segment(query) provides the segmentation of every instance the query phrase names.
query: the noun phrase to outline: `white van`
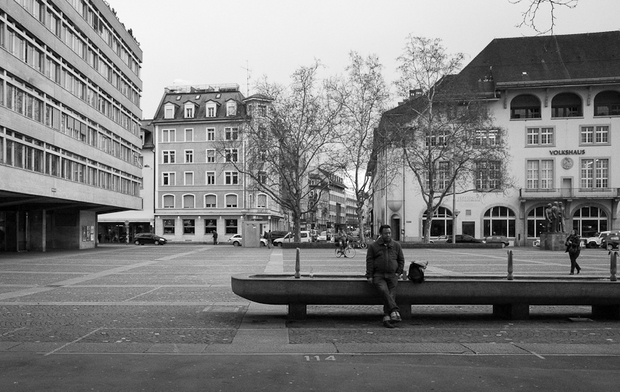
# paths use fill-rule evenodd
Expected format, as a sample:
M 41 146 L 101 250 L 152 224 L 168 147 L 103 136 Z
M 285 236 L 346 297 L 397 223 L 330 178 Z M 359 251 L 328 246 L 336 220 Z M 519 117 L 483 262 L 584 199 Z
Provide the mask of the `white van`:
M 283 242 L 288 242 L 286 243 L 294 242 L 294 233 L 289 232 L 288 234 L 281 238 L 279 238 L 273 241 L 274 245 L 277 246 L 281 246 Z M 310 231 L 300 231 L 300 242 L 302 243 L 307 242 L 311 242 L 311 238 Z

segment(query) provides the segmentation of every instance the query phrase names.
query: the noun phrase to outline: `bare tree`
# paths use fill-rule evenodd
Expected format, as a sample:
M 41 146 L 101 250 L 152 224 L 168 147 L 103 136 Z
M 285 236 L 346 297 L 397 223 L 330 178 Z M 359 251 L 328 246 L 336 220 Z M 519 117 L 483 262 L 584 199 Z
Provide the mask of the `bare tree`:
M 505 189 L 510 183 L 506 174 L 508 158 L 507 146 L 504 141 L 504 131 L 493 125 L 493 120 L 487 110 L 485 102 L 451 84 L 451 75 L 460 68 L 461 54 L 451 56 L 446 54 L 440 40 L 409 36 L 403 56 L 399 57 L 401 77 L 398 83 L 401 90 L 414 88 L 416 92 L 395 117 L 386 116 L 383 126 L 401 141 L 406 165 L 414 174 L 426 207 L 426 218 L 424 228 L 424 241 L 428 243 L 434 213 L 448 195 L 454 195 L 458 185 L 458 193 L 469 192 L 473 190 L 495 192 Z
M 235 163 L 231 162 L 247 178 L 247 187 L 257 189 L 267 194 L 286 212 L 290 213 L 293 221 L 296 241 L 300 241 L 299 230 L 302 216 L 316 208 L 317 199 L 311 196 L 318 190 L 309 184 L 308 175 L 319 168 L 330 171 L 331 139 L 340 107 L 329 100 L 322 83 L 318 78 L 319 62 L 315 62 L 312 66 L 298 68 L 292 76 L 292 84 L 285 86 L 268 82 L 265 78 L 258 83 L 255 89 L 257 94 L 248 98 L 257 97 L 270 101 L 270 105 L 260 112 L 252 111 L 250 120 L 244 128 L 242 140 L 243 159 Z
M 527 6 L 527 8 L 522 14 L 523 20 L 516 26 L 519 27 L 525 26 L 531 28 L 540 34 L 552 33 L 556 23 L 556 15 L 555 13 L 558 7 L 576 8 L 579 0 L 508 0 L 513 4 L 519 4 L 524 2 Z M 540 12 L 545 12 L 549 11 L 549 22 L 542 24 L 549 27 L 540 28 L 541 25 L 538 21 Z
M 363 233 L 363 219 L 364 205 L 376 189 L 372 189 L 374 184 L 386 186 L 394 176 L 394 170 L 382 170 L 377 172 L 374 177 L 369 176 L 368 169 L 372 171 L 376 153 L 375 138 L 375 129 L 378 125 L 389 98 L 389 92 L 381 72 L 382 68 L 377 55 L 370 55 L 364 58 L 358 52 L 350 52 L 350 59 L 351 63 L 346 69 L 348 73 L 345 77 L 334 78 L 330 82 L 329 88 L 331 97 L 342 109 L 340 116 L 341 120 L 334 139 L 341 146 L 338 163 L 342 174 L 354 188 L 356 200 L 356 212 L 360 233 Z

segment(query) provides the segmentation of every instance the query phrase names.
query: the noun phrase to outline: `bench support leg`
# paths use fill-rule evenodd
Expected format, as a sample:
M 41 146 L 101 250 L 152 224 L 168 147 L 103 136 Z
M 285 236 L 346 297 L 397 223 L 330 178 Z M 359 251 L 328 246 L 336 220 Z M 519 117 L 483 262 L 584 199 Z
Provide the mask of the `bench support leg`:
M 307 305 L 303 304 L 289 304 L 288 307 L 288 318 L 291 320 L 305 320 L 307 317 Z
M 493 306 L 493 314 L 498 317 L 509 319 L 519 319 L 524 320 L 529 318 L 529 304 L 497 304 Z
M 412 315 L 411 304 L 404 304 L 398 303 L 399 311 L 400 315 L 403 320 L 410 320 L 412 319 Z
M 613 319 L 617 320 L 620 319 L 620 305 L 592 305 L 592 317 L 600 319 Z

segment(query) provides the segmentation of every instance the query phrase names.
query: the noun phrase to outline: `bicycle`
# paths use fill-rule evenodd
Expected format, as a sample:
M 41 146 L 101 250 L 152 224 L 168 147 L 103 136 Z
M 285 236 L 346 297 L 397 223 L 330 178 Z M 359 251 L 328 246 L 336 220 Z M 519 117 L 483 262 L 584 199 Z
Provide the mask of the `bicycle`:
M 340 257 L 343 256 L 346 258 L 350 258 L 355 257 L 356 253 L 355 249 L 353 247 L 352 248 L 350 243 L 348 243 L 344 249 L 339 248 L 341 247 L 336 247 L 335 249 L 335 253 L 336 257 Z

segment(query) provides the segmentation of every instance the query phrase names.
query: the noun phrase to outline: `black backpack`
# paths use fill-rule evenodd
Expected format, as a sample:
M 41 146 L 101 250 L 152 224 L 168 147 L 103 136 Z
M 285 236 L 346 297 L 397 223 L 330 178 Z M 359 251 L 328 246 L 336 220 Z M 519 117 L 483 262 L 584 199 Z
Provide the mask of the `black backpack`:
M 413 261 L 410 264 L 408 272 L 408 278 L 414 283 L 420 283 L 424 282 L 425 279 L 424 274 L 424 270 L 426 269 L 426 265 L 425 264 Z

